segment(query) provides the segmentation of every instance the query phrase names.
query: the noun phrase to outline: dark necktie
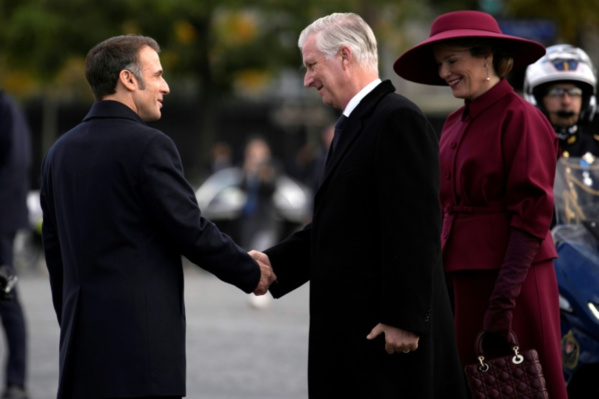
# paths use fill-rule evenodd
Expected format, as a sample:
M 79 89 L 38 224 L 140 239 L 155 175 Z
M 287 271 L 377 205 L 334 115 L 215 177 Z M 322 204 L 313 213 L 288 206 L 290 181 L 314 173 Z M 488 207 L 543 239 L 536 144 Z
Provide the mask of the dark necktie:
M 325 169 L 328 165 L 329 161 L 331 158 L 340 138 L 343 127 L 347 119 L 346 115 L 341 115 L 341 116 L 336 123 L 335 127 L 334 136 L 328 152 L 327 155 L 325 163 Z
M 346 121 L 348 118 L 344 115 L 342 114 L 336 123 L 335 128 L 334 137 L 332 141 L 330 155 L 332 155 L 339 140 L 341 135 L 342 130 Z

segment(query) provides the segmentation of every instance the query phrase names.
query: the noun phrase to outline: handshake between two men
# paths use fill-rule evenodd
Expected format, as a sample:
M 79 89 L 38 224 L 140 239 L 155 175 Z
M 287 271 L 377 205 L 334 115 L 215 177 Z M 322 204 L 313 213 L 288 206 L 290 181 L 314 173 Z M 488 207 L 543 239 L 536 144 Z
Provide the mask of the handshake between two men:
M 277 278 L 273 270 L 270 262 L 267 255 L 261 252 L 253 250 L 248 253 L 258 264 L 261 272 L 261 276 L 258 285 L 253 293 L 256 295 L 265 295 L 268 291 L 269 287 Z

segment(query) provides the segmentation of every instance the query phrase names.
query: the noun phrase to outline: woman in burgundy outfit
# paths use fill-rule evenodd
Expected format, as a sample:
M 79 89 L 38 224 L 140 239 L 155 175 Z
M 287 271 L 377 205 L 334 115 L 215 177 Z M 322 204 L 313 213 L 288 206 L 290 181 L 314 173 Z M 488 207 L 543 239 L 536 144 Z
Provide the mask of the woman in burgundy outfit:
M 552 261 L 556 254 L 550 231 L 553 209 L 553 186 L 557 153 L 557 137 L 544 116 L 516 93 L 505 78 L 512 68 L 522 68 L 540 58 L 545 52 L 544 47 L 535 42 L 503 34 L 494 18 L 486 13 L 475 11 L 458 11 L 442 15 L 433 22 L 430 37 L 403 54 L 394 64 L 395 71 L 405 79 L 424 84 L 450 86 L 454 97 L 464 99 L 464 106 L 450 114 L 445 122 L 440 140 L 441 182 L 440 199 L 444 214 L 442 236 L 444 266 L 449 287 L 453 294 L 455 324 L 461 361 L 465 365 L 477 362 L 474 346 L 477 335 L 484 330 L 486 352 L 500 353 L 499 347 L 510 330 L 515 332 L 522 350 L 534 348 L 539 351 L 550 399 L 567 399 L 562 371 L 558 290 Z

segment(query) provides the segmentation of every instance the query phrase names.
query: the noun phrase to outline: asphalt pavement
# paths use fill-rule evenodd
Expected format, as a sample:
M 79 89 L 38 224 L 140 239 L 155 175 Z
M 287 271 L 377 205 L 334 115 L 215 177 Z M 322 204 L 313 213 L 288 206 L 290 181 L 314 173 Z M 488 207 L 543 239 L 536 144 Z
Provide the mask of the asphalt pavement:
M 276 300 L 272 299 L 265 307 L 259 308 L 252 307 L 248 295 L 194 266 L 186 265 L 185 293 L 187 320 L 187 398 L 196 399 L 307 399 L 307 387 L 308 285 L 304 286 L 283 298 Z M 51 301 L 50 286 L 43 266 L 20 274 L 18 285 L 26 317 L 28 332 L 28 388 L 31 399 L 55 399 L 58 379 L 58 353 L 59 331 Z M 6 355 L 5 341 L 0 339 L 0 356 L 4 359 Z M 4 387 L 4 376 L 0 375 L 0 387 Z

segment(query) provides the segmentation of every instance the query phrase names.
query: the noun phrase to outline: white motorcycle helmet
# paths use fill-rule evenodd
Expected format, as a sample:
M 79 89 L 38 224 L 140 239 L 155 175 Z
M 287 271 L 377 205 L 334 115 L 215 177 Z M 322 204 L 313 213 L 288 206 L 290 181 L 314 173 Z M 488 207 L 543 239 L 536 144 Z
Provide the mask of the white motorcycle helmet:
M 541 98 L 545 95 L 548 86 L 558 82 L 570 82 L 579 86 L 583 91 L 583 98 L 579 122 L 588 122 L 592 120 L 597 108 L 596 95 L 596 86 L 597 80 L 592 62 L 586 52 L 579 48 L 566 44 L 559 44 L 548 47 L 544 56 L 527 68 L 523 87 L 524 97 L 527 101 L 540 109 L 546 114 Z

